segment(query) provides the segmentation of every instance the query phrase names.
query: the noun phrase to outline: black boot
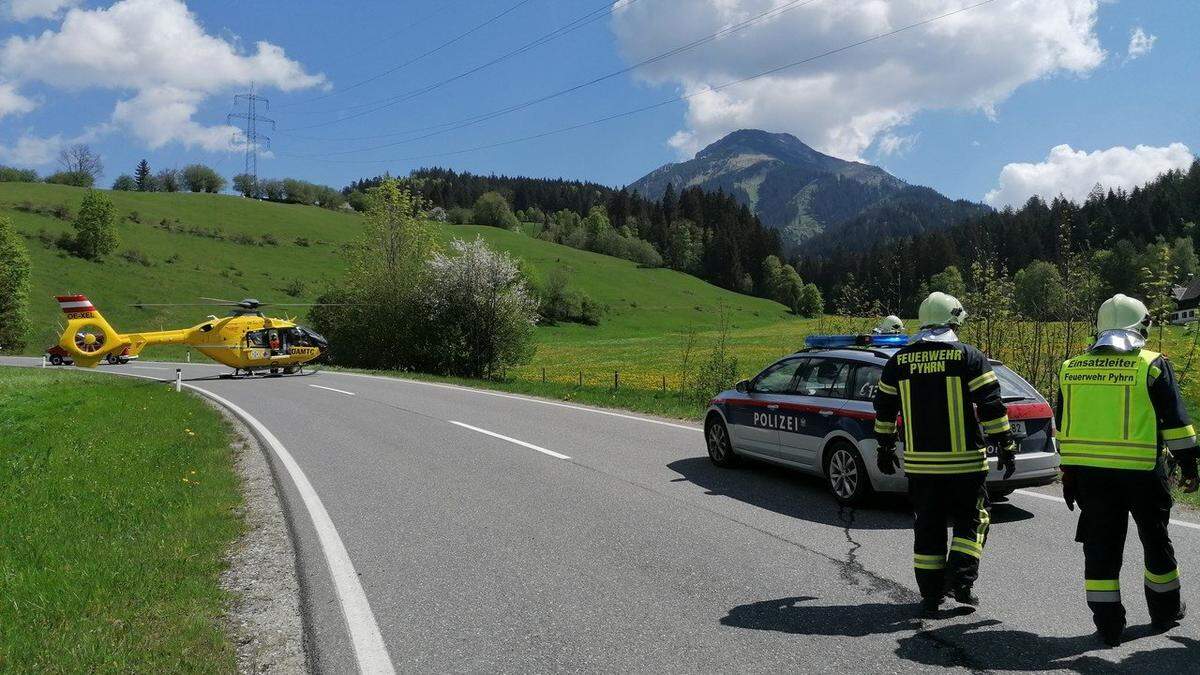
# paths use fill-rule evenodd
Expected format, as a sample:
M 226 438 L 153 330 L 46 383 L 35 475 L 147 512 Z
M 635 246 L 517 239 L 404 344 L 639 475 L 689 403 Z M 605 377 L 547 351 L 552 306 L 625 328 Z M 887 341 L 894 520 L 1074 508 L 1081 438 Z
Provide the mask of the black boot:
M 958 603 L 975 607 L 979 605 L 980 601 L 978 597 L 972 593 L 971 587 L 957 587 L 951 591 L 950 596 Z
M 1098 627 L 1098 635 L 1103 643 L 1109 647 L 1117 647 L 1121 645 L 1122 641 L 1122 635 L 1125 625 L 1124 623 Z
M 1187 609 L 1186 604 L 1183 600 L 1180 600 L 1179 608 L 1175 615 L 1163 618 L 1152 618 L 1152 624 L 1156 629 L 1163 630 L 1168 629 L 1178 624 L 1185 618 Z
M 927 597 L 922 599 L 920 611 L 921 616 L 927 618 L 932 618 L 936 617 L 943 601 L 943 597 Z

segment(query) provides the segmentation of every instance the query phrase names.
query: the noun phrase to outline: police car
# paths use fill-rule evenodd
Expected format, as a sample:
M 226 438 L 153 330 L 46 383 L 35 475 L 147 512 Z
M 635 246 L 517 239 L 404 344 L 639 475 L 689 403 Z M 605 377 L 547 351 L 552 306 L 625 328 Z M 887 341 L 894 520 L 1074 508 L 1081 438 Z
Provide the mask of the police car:
M 750 380 L 739 381 L 734 390 L 723 391 L 712 400 L 704 425 L 709 456 L 716 466 L 734 467 L 742 458 L 753 458 L 787 466 L 824 478 L 838 501 L 856 505 L 872 493 L 906 493 L 907 483 L 902 471 L 890 476 L 877 471 L 872 401 L 884 364 L 909 338 L 904 335 L 842 336 L 809 336 L 805 349 L 777 361 Z M 1035 388 L 999 361 L 992 361 L 1018 447 L 1016 472 L 1006 481 L 998 470 L 993 456 L 987 482 L 990 494 L 999 498 L 1018 488 L 1050 484 L 1056 479 L 1059 462 L 1051 407 Z

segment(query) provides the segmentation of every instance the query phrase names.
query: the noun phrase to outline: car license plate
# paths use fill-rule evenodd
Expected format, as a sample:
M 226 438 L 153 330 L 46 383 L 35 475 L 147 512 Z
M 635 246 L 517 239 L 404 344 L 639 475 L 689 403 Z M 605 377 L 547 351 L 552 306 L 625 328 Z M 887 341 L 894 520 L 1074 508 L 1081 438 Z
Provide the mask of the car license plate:
M 1015 439 L 1021 439 L 1027 437 L 1026 425 L 1024 421 L 1010 421 L 1011 433 Z

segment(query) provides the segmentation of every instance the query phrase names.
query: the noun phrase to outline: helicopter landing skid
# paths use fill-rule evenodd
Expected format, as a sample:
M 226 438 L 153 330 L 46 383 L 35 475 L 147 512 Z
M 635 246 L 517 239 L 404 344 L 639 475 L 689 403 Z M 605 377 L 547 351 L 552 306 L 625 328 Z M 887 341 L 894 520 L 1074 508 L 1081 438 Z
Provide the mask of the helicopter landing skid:
M 222 379 L 243 379 L 255 377 L 277 377 L 306 374 L 302 366 L 287 366 L 275 368 L 249 369 L 235 368 L 232 373 L 224 373 L 219 376 Z

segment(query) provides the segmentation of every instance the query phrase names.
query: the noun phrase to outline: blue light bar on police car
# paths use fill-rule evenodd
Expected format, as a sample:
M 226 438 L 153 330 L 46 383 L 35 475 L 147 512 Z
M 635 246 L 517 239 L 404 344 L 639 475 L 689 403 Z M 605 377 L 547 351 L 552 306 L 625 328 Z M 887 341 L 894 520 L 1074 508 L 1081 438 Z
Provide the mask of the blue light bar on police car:
M 856 347 L 901 347 L 909 343 L 909 336 L 902 334 L 872 335 L 810 335 L 805 338 L 805 346 L 812 348 L 827 348 L 825 349 Z

